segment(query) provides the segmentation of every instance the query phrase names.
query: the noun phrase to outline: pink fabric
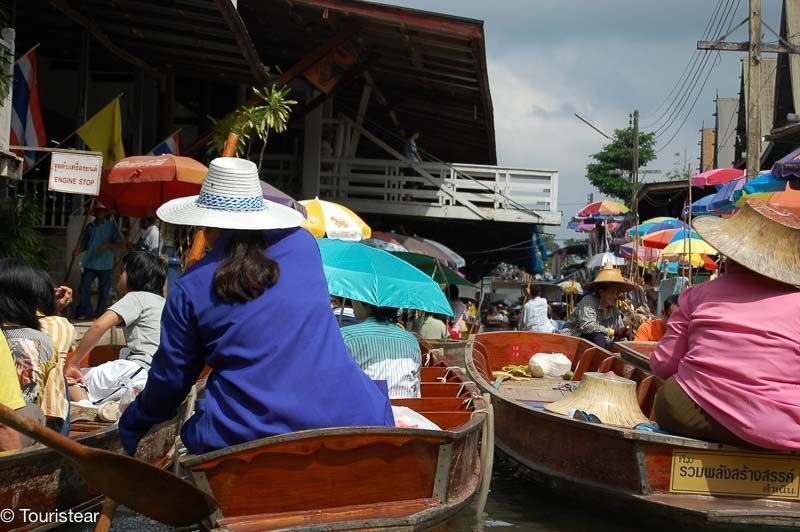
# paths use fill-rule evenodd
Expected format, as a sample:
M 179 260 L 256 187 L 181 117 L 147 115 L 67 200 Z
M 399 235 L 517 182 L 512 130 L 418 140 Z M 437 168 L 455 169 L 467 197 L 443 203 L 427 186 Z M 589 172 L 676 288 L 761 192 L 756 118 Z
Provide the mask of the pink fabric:
M 717 279 L 686 290 L 679 300 L 680 309 L 671 315 L 666 333 L 649 359 L 654 373 L 664 379 L 673 376 L 683 389 L 701 408 L 738 437 L 759 447 L 784 450 L 800 450 L 800 319 L 800 290 L 764 277 L 737 265 Z

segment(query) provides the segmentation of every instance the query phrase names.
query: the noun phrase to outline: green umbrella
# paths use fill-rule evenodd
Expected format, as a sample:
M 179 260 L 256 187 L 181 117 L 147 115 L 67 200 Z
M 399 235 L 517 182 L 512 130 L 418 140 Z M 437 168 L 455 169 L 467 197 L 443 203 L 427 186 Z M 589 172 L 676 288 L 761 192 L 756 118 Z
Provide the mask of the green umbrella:
M 331 295 L 367 303 L 375 306 L 411 309 L 452 316 L 452 311 L 448 302 L 437 282 L 415 267 L 385 251 L 370 247 L 357 242 L 350 242 L 333 239 L 319 239 L 317 242 L 321 252 L 324 269 Z
M 455 271 L 443 265 L 435 258 L 428 255 L 406 252 L 393 252 L 392 254 L 417 268 L 433 278 L 437 283 L 441 284 L 467 286 L 472 288 L 479 289 L 476 285 L 458 275 Z

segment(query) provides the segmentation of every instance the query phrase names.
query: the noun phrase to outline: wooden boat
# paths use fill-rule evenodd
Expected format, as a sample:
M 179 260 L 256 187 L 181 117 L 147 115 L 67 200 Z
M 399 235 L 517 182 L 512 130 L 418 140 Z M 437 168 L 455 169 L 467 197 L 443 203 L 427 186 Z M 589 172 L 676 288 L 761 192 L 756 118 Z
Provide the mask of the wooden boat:
M 70 462 L 57 453 L 39 444 L 22 450 L 0 453 L 0 509 L 12 509 L 15 517 L 9 522 L 2 521 L 1 530 L 29 530 L 54 527 L 54 523 L 24 523 L 23 508 L 31 512 L 42 513 L 61 511 L 87 511 L 95 507 L 103 500 L 103 496 L 90 488 L 79 474 L 77 468 Z M 174 419 L 155 426 L 142 440 L 135 456 L 162 468 L 172 461 L 173 450 L 183 412 L 179 413 Z M 123 453 L 116 423 L 76 421 L 72 423 L 70 437 L 84 445 L 91 447 Z M 117 357 L 120 346 L 104 346 L 90 354 L 89 365 L 95 365 Z
M 612 345 L 610 350 L 615 353 L 619 354 L 622 359 L 631 364 L 649 370 L 650 368 L 649 358 L 651 353 L 655 350 L 658 342 L 631 341 L 629 342 L 618 342 Z
M 579 381 L 587 371 L 612 372 L 636 382 L 638 403 L 651 420 L 655 395 L 663 383 L 646 369 L 628 363 L 619 356 L 579 338 L 528 332 L 479 333 L 468 342 L 465 356 L 468 373 L 480 388 L 493 396 L 496 446 L 520 465 L 533 479 L 572 496 L 590 498 L 628 510 L 638 509 L 650 516 L 658 515 L 691 524 L 734 526 L 800 526 L 800 455 L 775 452 L 757 452 L 694 439 L 585 422 L 544 411 L 544 403 L 561 399 L 570 393 L 562 379 L 533 379 L 526 381 L 509 381 L 495 388 L 491 372 L 509 364 L 526 364 L 531 355 L 538 352 L 561 352 L 571 359 L 575 380 Z
M 491 475 L 484 470 L 492 462 L 479 455 L 479 443 L 487 414 L 486 406 L 478 390 L 460 369 L 445 367 L 434 350 L 429 366 L 421 368 L 422 398 L 392 400 L 393 405 L 409 407 L 437 424 L 442 430 L 372 427 L 348 427 L 301 431 L 262 439 L 202 455 L 182 457 L 181 464 L 196 485 L 214 496 L 220 508 L 204 526 L 237 531 L 314 529 L 319 530 L 352 530 L 375 529 L 410 530 L 432 526 L 446 520 L 468 504 L 478 490 L 483 473 L 488 483 Z

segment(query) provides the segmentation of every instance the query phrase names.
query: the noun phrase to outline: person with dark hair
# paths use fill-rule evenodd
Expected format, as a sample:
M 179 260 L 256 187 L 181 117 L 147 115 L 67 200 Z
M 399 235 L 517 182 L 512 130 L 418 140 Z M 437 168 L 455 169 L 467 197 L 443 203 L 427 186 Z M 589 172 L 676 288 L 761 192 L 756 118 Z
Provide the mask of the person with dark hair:
M 523 307 L 522 318 L 522 327 L 519 329 L 530 331 L 546 333 L 550 333 L 554 332 L 555 328 L 548 316 L 548 303 L 546 299 L 541 296 L 541 286 L 533 284 L 528 289 L 528 294 L 529 298 Z
M 42 422 L 46 420 L 59 428 L 63 423 L 63 408 L 67 399 L 62 395 L 45 393 L 49 383 L 52 388 L 56 390 L 55 380 L 64 378 L 57 370 L 57 360 L 51 339 L 40 331 L 40 324 L 37 312 L 37 306 L 48 288 L 52 291 L 52 282 L 48 286 L 39 271 L 25 262 L 18 259 L 0 259 L 0 322 L 5 339 L 14 361 L 19 385 L 26 406 L 23 415 Z M 26 440 L 23 446 L 30 442 Z
M 449 333 L 446 322 L 447 322 L 447 317 L 439 314 L 426 313 L 420 321 L 417 331 L 424 340 L 431 340 L 440 341 L 449 338 Z
M 162 260 L 142 251 L 128 253 L 123 259 L 124 267 L 117 288 L 122 297 L 114 304 L 88 328 L 65 370 L 65 375 L 71 384 L 69 394 L 73 401 L 88 401 L 93 405 L 119 400 L 124 394 L 127 387 L 143 388 L 147 380 L 147 373 L 160 342 L 160 321 L 165 302 L 163 294 L 166 277 L 166 266 Z M 112 328 L 123 325 L 127 347 L 119 359 L 108 362 L 94 368 L 79 369 L 82 362 L 105 334 Z
M 403 155 L 409 160 L 416 163 L 421 162 L 416 142 L 420 134 L 419 130 L 415 129 L 405 136 L 405 141 L 403 151 Z
M 297 211 L 264 199 L 255 163 L 241 159 L 224 157 L 213 160 L 198 196 L 175 199 L 161 206 L 156 215 L 167 223 L 202 227 L 211 250 L 172 285 L 163 314 L 161 344 L 153 360 L 146 386 L 120 417 L 120 438 L 127 453 L 134 453 L 142 437 L 154 424 L 173 418 L 206 364 L 213 369 L 206 382 L 205 397 L 197 402 L 195 413 L 181 428 L 182 441 L 192 453 L 199 454 L 278 434 L 309 429 L 340 426 L 393 426 L 394 420 L 386 391 L 366 376 L 347 351 L 330 305 L 330 298 L 318 245 L 309 231 L 299 227 L 304 217 Z
M 341 332 L 344 342 L 354 359 L 371 379 L 386 381 L 390 398 L 413 398 L 420 397 L 420 383 L 421 349 L 415 336 L 397 325 L 398 308 L 376 307 L 360 301 L 353 301 L 353 307 L 356 317 L 361 323 L 342 328 Z
M 678 295 L 673 295 L 666 299 L 664 303 L 662 312 L 663 318 L 659 318 L 647 321 L 639 326 L 634 337 L 634 341 L 644 341 L 657 342 L 666 334 L 668 320 L 671 314 L 678 310 Z
M 352 325 L 359 323 L 355 316 L 354 311 L 351 305 L 345 302 L 344 298 L 335 296 L 331 296 L 330 300 L 333 313 L 341 327 Z
M 140 220 L 139 226 L 141 230 L 135 248 L 138 251 L 143 251 L 155 256 L 159 256 L 160 236 L 159 229 L 154 217 L 150 216 L 146 216 Z
M 117 226 L 109 217 L 109 209 L 98 200 L 93 207 L 94 220 L 86 226 L 80 246 L 75 251 L 74 256 L 85 254 L 81 260 L 82 274 L 80 284 L 80 299 L 77 311 L 77 318 L 82 319 L 100 316 L 106 310 L 111 286 L 111 278 L 114 265 L 114 254 L 113 249 L 121 240 Z M 98 282 L 98 298 L 96 306 L 92 310 L 91 287 L 96 278 Z
M 458 331 L 459 339 L 461 335 L 461 332 L 467 330 L 468 309 L 467 305 L 459 298 L 459 293 L 458 286 L 450 284 L 448 288 L 447 294 L 453 314 L 452 329 L 454 331 Z
M 643 282 L 642 287 L 644 291 L 650 311 L 655 312 L 658 300 L 658 290 L 655 284 L 653 274 L 650 272 L 645 272 L 643 276 Z
M 69 405 L 66 382 L 64 375 L 65 367 L 69 352 L 73 350 L 76 333 L 75 327 L 66 318 L 58 315 L 71 301 L 71 289 L 63 286 L 55 287 L 49 274 L 40 268 L 37 272 L 39 279 L 37 286 L 37 313 L 39 320 L 41 332 L 48 336 L 52 342 L 56 359 L 56 365 L 46 383 L 44 391 L 45 397 L 49 398 L 47 402 L 54 407 L 47 413 L 51 421 L 50 426 L 65 435 L 69 434 Z

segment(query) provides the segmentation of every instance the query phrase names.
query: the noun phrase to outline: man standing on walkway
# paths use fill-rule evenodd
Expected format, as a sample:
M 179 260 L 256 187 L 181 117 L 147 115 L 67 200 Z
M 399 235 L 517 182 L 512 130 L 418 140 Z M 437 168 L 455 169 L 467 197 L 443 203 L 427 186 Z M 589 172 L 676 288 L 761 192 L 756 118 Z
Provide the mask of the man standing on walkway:
M 120 242 L 119 233 L 113 221 L 109 219 L 109 213 L 107 207 L 98 201 L 94 205 L 93 213 L 95 218 L 93 222 L 87 225 L 80 248 L 76 249 L 75 256 L 85 252 L 82 262 L 83 271 L 80 283 L 79 294 L 80 299 L 77 315 L 77 319 L 90 319 L 101 315 L 107 308 L 108 298 L 111 287 L 111 279 L 114 262 L 114 253 L 110 245 Z M 96 278 L 98 282 L 98 299 L 96 307 L 92 310 L 91 293 L 91 287 Z

